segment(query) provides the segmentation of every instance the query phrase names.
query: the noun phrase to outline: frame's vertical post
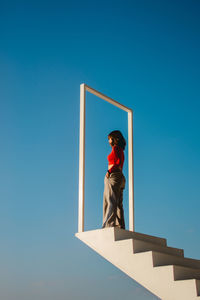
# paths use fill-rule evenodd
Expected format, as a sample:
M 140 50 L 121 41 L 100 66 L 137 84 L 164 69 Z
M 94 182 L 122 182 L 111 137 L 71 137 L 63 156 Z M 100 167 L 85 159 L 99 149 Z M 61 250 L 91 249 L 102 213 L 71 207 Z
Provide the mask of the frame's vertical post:
M 134 231 L 134 184 L 133 159 L 133 113 L 131 109 L 128 113 L 128 163 L 129 181 L 129 229 L 130 231 Z
M 81 83 L 80 88 L 80 130 L 79 151 L 79 203 L 78 224 L 78 232 L 83 232 L 84 230 L 84 200 L 85 180 L 85 93 L 86 95 L 85 89 L 85 85 Z

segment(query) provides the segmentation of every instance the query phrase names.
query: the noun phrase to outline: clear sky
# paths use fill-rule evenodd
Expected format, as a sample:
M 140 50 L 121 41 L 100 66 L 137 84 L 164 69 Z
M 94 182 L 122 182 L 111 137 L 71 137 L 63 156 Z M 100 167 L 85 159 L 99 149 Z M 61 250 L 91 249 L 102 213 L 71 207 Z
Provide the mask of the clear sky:
M 196 0 L 187 1 L 183 0 L 97 1 L 19 1 L 1 0 L 0 5 L 0 204 L 0 256 L 1 260 L 0 275 L 0 298 L 4 300 L 96 300 L 107 299 L 146 300 L 157 299 L 95 253 L 73 236 L 77 232 L 78 194 L 79 101 L 79 86 L 84 82 L 134 110 L 135 206 L 136 231 L 167 238 L 169 246 L 184 248 L 186 256 L 200 259 L 199 217 L 200 203 L 200 117 L 200 91 L 199 87 L 200 69 L 200 2 Z M 106 136 L 111 130 L 120 129 L 127 139 L 127 114 L 88 94 L 86 110 L 86 189 L 85 226 L 87 230 L 101 228 L 103 181 L 107 165 L 107 156 L 110 150 Z M 124 201 L 126 225 L 128 229 L 127 191 L 126 187 Z M 127 148 L 124 172 L 127 179 Z

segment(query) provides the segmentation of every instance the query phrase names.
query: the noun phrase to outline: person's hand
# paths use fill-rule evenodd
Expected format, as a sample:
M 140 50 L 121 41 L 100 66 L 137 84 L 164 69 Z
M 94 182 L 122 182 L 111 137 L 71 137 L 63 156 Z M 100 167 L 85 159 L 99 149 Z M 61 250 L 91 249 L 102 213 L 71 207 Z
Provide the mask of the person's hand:
M 109 179 L 110 174 L 108 171 L 106 174 L 107 179 L 108 177 Z

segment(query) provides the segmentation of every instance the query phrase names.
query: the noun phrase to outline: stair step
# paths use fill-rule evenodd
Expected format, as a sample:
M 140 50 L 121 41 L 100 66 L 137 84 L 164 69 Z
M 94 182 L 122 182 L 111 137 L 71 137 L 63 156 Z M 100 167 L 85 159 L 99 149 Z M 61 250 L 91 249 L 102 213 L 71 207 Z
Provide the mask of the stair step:
M 160 245 L 165 246 L 167 245 L 167 243 L 166 239 L 149 235 L 144 234 L 130 231 L 115 227 L 114 228 L 114 236 L 116 241 L 122 240 L 129 239 L 131 238 L 140 240 L 144 241 L 149 242 Z M 106 228 L 102 230 L 107 230 L 107 228 Z
M 129 243 L 131 248 L 132 246 L 133 252 L 134 253 L 139 253 L 149 251 L 155 251 L 163 253 L 171 254 L 176 256 L 180 256 L 183 257 L 184 255 L 184 253 L 182 249 L 180 249 L 164 246 L 157 244 L 141 240 L 130 238 L 132 239 L 123 240 L 119 240 L 115 242 L 122 245 L 124 244 L 124 247 L 127 247 Z
M 159 245 L 152 243 L 144 241 L 139 240 L 135 240 L 133 241 L 134 247 L 134 253 L 138 253 L 140 252 L 152 250 L 164 253 L 173 254 L 173 255 L 182 256 L 182 257 L 184 256 L 184 252 L 183 249 L 174 248 L 166 246 Z
M 180 280 L 191 279 L 195 279 L 200 280 L 200 269 L 197 269 L 186 267 L 174 265 L 174 280 Z
M 200 280 L 200 269 L 196 269 L 188 267 L 186 267 L 175 265 L 169 265 L 165 266 L 161 266 L 155 267 L 158 271 L 159 272 L 163 272 L 161 271 L 165 269 L 167 270 L 173 274 L 173 278 L 175 281 L 180 280 L 195 279 Z
M 193 268 L 196 269 L 200 269 L 200 260 L 199 260 L 177 256 L 169 254 L 167 254 L 155 251 L 151 251 L 153 260 L 153 265 L 154 267 L 158 266 L 169 265 L 176 265 L 180 266 Z M 136 254 L 139 255 L 140 253 Z

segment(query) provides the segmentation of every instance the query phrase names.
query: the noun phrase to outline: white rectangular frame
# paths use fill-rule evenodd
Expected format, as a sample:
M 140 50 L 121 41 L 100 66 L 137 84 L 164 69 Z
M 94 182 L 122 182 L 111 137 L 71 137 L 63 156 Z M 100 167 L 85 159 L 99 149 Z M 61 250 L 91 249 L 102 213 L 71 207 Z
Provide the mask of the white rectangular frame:
M 114 105 L 128 113 L 128 167 L 129 199 L 129 230 L 134 232 L 134 183 L 133 148 L 133 111 L 129 108 L 110 98 L 85 84 L 80 84 L 80 120 L 79 153 L 79 197 L 78 220 L 78 232 L 84 232 L 84 212 L 85 190 L 85 111 L 86 91 Z

